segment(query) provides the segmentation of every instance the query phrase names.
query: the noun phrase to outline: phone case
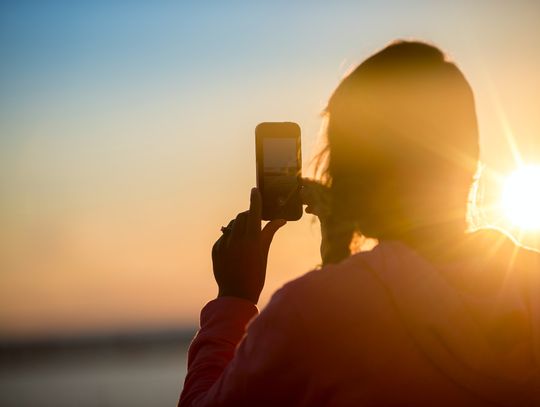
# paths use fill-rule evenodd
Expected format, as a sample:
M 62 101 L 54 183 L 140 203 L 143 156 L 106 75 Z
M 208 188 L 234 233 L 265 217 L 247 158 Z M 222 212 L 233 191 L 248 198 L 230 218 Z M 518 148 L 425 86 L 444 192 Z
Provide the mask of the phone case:
M 262 196 L 262 220 L 284 219 L 292 221 L 300 219 L 303 211 L 300 193 L 301 183 L 301 132 L 298 124 L 291 122 L 263 122 L 256 127 L 256 154 L 257 186 Z M 295 157 L 296 161 L 295 165 L 271 168 L 265 165 L 264 143 L 271 145 L 289 145 L 293 147 L 282 148 L 283 152 Z M 271 157 L 275 161 L 280 158 L 279 154 L 266 158 L 269 162 Z M 289 142 L 285 139 L 292 140 Z

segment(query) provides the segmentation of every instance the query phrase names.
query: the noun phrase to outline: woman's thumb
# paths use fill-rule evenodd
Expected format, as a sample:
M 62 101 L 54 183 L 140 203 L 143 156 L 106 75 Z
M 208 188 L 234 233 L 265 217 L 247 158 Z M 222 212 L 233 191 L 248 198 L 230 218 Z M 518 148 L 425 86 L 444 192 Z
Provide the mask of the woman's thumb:
M 287 223 L 287 221 L 282 219 L 277 219 L 269 222 L 265 225 L 261 232 L 261 242 L 262 248 L 264 252 L 268 252 L 271 243 L 273 239 L 274 235 L 277 231 L 279 229 Z

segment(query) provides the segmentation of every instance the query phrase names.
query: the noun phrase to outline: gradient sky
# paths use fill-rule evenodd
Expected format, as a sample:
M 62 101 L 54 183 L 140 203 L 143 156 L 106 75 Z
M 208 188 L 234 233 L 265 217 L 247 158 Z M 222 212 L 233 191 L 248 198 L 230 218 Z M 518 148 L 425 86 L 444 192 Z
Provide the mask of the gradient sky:
M 197 322 L 199 308 L 216 294 L 209 252 L 221 226 L 247 207 L 250 187 L 255 183 L 254 126 L 261 121 L 297 121 L 303 130 L 303 155 L 307 164 L 313 153 L 325 101 L 347 70 L 395 38 L 415 38 L 433 42 L 449 53 L 466 74 L 475 90 L 481 130 L 482 158 L 486 166 L 486 196 L 496 200 L 498 186 L 487 179 L 493 174 L 507 174 L 515 165 L 509 140 L 513 140 L 526 162 L 540 162 L 540 3 L 533 1 L 432 1 L 292 2 L 288 1 L 254 2 L 95 1 L 90 2 L 8 1 L 0 2 L 0 336 L 39 335 L 97 330 L 191 325 Z M 261 305 L 281 284 L 313 268 L 318 262 L 319 233 L 313 219 L 307 216 L 279 231 L 270 255 L 268 278 Z

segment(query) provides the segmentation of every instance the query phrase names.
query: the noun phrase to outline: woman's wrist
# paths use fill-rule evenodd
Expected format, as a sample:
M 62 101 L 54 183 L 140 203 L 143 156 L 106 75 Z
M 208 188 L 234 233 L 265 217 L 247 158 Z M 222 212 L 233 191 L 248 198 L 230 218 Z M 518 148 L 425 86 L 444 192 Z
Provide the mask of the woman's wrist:
M 248 293 L 242 291 L 234 290 L 228 290 L 222 289 L 220 288 L 218 293 L 217 298 L 228 297 L 232 297 L 246 300 L 251 302 L 256 305 L 258 302 L 260 294 Z

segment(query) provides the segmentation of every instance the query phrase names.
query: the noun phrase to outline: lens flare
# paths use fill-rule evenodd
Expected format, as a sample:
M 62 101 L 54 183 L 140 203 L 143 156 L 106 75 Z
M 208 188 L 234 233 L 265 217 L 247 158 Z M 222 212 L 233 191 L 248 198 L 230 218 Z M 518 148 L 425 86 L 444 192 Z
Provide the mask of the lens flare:
M 512 223 L 521 228 L 529 230 L 534 229 L 540 229 L 540 165 L 528 165 L 520 168 L 514 172 L 506 179 L 503 190 L 502 197 L 502 207 L 505 214 Z

